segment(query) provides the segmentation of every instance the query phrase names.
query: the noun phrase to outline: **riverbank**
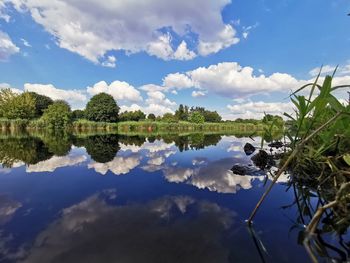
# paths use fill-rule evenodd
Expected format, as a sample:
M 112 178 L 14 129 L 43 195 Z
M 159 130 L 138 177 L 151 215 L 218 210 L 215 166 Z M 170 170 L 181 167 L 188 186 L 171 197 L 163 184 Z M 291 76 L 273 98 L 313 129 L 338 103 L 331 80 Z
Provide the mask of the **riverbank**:
M 152 121 L 131 121 L 114 123 L 100 122 L 95 122 L 84 120 L 73 121 L 69 128 L 69 131 L 74 132 L 104 131 L 109 132 L 115 132 L 123 134 L 126 133 L 151 133 L 174 132 L 250 132 L 248 133 L 260 132 L 264 130 L 264 124 L 260 123 L 256 124 L 250 123 L 230 122 L 210 123 L 197 124 L 188 122 L 178 122 L 172 123 Z M 46 130 L 47 128 L 43 122 L 36 120 L 30 121 L 18 119 L 14 120 L 0 119 L 0 130 L 3 132 L 28 131 Z

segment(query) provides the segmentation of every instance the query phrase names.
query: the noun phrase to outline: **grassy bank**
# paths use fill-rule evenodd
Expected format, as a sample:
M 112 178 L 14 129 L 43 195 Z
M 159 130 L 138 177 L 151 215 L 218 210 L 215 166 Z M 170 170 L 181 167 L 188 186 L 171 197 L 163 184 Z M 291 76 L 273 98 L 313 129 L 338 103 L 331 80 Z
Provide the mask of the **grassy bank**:
M 198 124 L 187 122 L 168 123 L 166 122 L 138 121 L 131 121 L 115 123 L 95 122 L 84 120 L 80 120 L 73 122 L 68 131 L 79 133 L 82 132 L 114 132 L 123 134 L 126 133 L 153 133 L 176 132 L 247 132 L 252 133 L 262 131 L 264 130 L 264 124 L 240 123 L 236 122 L 222 123 L 210 123 Z M 45 130 L 47 128 L 43 122 L 39 120 L 18 120 L 0 119 L 0 129 L 2 132 L 29 131 Z

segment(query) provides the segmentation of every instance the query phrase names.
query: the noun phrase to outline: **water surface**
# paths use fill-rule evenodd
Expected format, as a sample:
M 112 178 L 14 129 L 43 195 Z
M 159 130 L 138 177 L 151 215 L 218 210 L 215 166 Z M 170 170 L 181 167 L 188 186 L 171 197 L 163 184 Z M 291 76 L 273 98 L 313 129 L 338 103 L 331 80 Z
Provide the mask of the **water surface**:
M 294 195 L 285 184 L 288 180 L 287 176 L 282 176 L 257 215 L 253 229 L 248 229 L 244 221 L 248 217 L 272 176 L 259 171 L 249 175 L 236 175 L 229 169 L 235 164 L 253 165 L 243 151 L 245 141 L 259 146 L 260 139 L 230 136 L 194 134 L 189 136 L 172 135 L 153 137 L 106 135 L 80 136 L 66 135 L 54 138 L 47 136 L 3 136 L 0 140 L 0 159 L 2 163 L 0 170 L 0 262 L 238 262 L 311 262 L 304 248 L 298 241 L 300 229 L 295 223 L 299 211 L 293 204 Z

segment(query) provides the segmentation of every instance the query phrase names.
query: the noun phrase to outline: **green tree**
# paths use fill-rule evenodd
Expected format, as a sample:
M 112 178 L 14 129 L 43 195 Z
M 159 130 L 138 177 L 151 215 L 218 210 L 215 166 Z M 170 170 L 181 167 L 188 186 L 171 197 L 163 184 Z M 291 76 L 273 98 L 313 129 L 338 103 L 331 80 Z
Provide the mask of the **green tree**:
M 82 110 L 74 110 L 72 113 L 72 119 L 75 120 L 84 119 L 85 117 L 85 112 Z
M 48 106 L 53 104 L 53 100 L 50 98 L 46 96 L 33 92 L 27 92 L 34 98 L 35 102 L 35 117 L 40 117 L 43 115 L 44 111 L 44 110 L 48 108 Z
M 205 119 L 203 115 L 199 112 L 196 111 L 194 112 L 190 115 L 190 122 L 197 123 L 197 124 L 201 124 L 205 122 Z
M 3 117 L 10 119 L 31 119 L 35 117 L 35 99 L 27 92 L 25 92 L 19 95 L 16 95 L 9 100 L 5 104 L 3 115 Z
M 120 114 L 119 116 L 119 120 L 122 121 L 138 121 L 143 120 L 147 117 L 146 116 L 141 110 L 136 110 L 138 111 L 131 111 L 133 112 L 126 111 Z
M 155 121 L 156 119 L 156 118 L 155 114 L 151 113 L 150 113 L 147 118 L 148 120 Z
M 69 106 L 66 102 L 60 101 L 56 101 L 46 109 L 41 119 L 42 119 L 49 129 L 60 130 L 67 128 L 71 123 L 72 121 L 72 116 L 71 111 Z
M 175 116 L 178 120 L 183 121 L 189 120 L 188 119 L 188 108 L 186 105 L 185 107 L 181 104 L 180 103 L 178 110 L 175 111 Z
M 217 112 L 218 111 L 213 111 L 205 110 L 203 115 L 205 119 L 205 122 L 221 122 L 222 118 Z
M 101 93 L 94 96 L 93 96 L 86 106 L 85 115 L 88 120 L 100 122 L 116 122 L 118 118 L 119 108 L 116 102 L 112 96 L 108 94 L 104 93 Z
M 162 120 L 163 122 L 174 123 L 178 121 L 174 114 L 169 113 L 165 113 L 162 118 Z

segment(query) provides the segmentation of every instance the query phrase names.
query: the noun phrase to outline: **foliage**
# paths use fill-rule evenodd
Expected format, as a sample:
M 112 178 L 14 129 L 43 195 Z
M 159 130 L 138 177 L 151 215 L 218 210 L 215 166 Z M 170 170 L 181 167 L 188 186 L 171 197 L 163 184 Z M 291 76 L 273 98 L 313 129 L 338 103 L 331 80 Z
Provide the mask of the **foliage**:
M 34 98 L 35 102 L 35 117 L 40 117 L 43 115 L 44 111 L 44 110 L 48 108 L 48 106 L 53 104 L 53 100 L 50 98 L 46 96 L 33 92 L 28 92 L 28 94 Z
M 92 97 L 90 101 L 88 103 L 86 107 L 85 114 L 86 118 L 91 121 L 106 122 L 116 122 L 118 118 L 119 107 L 114 99 L 111 95 L 105 93 L 101 93 Z
M 45 110 L 44 109 L 44 113 L 42 117 L 42 121 L 46 124 L 49 129 L 59 130 L 68 128 L 72 121 L 72 116 L 70 108 L 67 104 L 67 103 L 60 101 L 56 101 Z
M 151 113 L 147 116 L 148 121 L 149 120 L 154 121 L 156 120 L 156 118 L 155 114 Z
M 171 123 L 179 122 L 178 121 L 174 114 L 169 113 L 165 113 L 162 118 L 163 123 L 164 122 Z
M 85 111 L 81 110 L 77 109 L 79 110 L 74 110 L 72 113 L 72 119 L 75 120 L 84 119 L 85 117 Z
M 199 112 L 195 111 L 196 112 L 192 112 L 190 116 L 190 122 L 196 123 L 197 124 L 201 124 L 205 122 L 205 119 L 203 115 Z
M 31 119 L 35 117 L 35 100 L 27 91 L 21 94 L 17 94 L 13 92 L 9 89 L 2 89 L 0 92 L 0 117 L 11 119 Z
M 145 120 L 146 116 L 141 110 L 136 110 L 138 111 L 126 111 L 120 114 L 119 117 L 119 121 L 136 121 Z
M 178 110 L 175 111 L 175 118 L 178 120 L 183 121 L 187 121 L 189 117 L 189 110 L 188 106 L 183 106 L 183 104 L 180 104 Z

